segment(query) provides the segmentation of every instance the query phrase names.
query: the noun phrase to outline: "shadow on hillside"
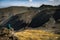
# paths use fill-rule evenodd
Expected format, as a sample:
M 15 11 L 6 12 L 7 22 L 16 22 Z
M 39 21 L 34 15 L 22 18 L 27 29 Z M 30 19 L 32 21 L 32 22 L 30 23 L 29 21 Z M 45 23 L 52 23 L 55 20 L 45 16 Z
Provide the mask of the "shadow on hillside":
M 49 15 L 44 12 L 40 13 L 39 13 L 36 15 L 34 17 L 29 25 L 29 27 L 35 28 L 38 27 L 42 26 L 44 24 L 49 21 L 50 15 Z
M 14 27 L 14 30 L 18 31 L 19 30 L 26 27 L 28 25 L 28 26 L 29 27 L 36 28 L 41 26 L 47 22 L 49 21 L 50 15 L 45 13 L 46 12 L 41 12 L 43 13 L 36 13 L 38 14 L 34 16 L 30 24 L 29 25 L 27 24 L 29 23 L 27 23 L 22 20 L 19 19 L 22 18 L 17 15 L 11 17 L 9 21 L 8 19 L 8 22 L 5 24 L 4 25 L 4 26 L 8 27 L 8 24 L 10 24 L 13 29 Z
M 57 9 L 53 15 L 53 19 L 54 18 L 56 22 L 59 22 L 60 16 L 60 9 Z
M 15 29 L 16 31 L 22 29 L 20 28 L 25 28 L 27 24 L 28 23 L 23 22 L 23 20 L 20 20 L 18 16 L 16 15 L 14 16 L 13 16 L 9 19 L 11 20 L 7 20 L 9 21 L 5 24 L 3 25 L 7 27 L 8 27 L 9 23 L 13 29 L 14 27 L 14 31 Z
M 14 27 L 14 30 L 19 30 L 26 27 L 28 25 L 28 27 L 36 28 L 41 26 L 47 22 L 48 22 L 51 16 L 52 15 L 50 15 L 45 12 L 39 12 L 41 13 L 37 13 L 32 19 L 31 24 L 30 22 L 29 26 L 28 23 L 24 22 L 24 20 L 20 20 L 21 17 L 19 17 L 20 15 L 19 16 L 17 15 L 11 17 L 9 21 L 8 19 L 8 22 L 2 26 L 8 27 L 8 24 L 10 24 L 13 29 Z M 53 17 L 57 23 L 58 18 L 59 20 L 60 18 L 60 9 L 57 9 L 55 13 L 54 12 Z

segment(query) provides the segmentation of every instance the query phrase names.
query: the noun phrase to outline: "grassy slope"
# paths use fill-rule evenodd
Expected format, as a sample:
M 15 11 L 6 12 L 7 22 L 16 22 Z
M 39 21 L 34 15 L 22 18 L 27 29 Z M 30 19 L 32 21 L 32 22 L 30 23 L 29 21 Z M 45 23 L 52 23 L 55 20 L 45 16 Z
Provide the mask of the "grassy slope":
M 20 40 L 59 40 L 60 39 L 60 35 L 49 32 L 48 32 L 44 30 L 36 30 L 30 29 L 32 30 L 25 30 L 20 32 L 16 32 L 15 34 L 18 38 Z

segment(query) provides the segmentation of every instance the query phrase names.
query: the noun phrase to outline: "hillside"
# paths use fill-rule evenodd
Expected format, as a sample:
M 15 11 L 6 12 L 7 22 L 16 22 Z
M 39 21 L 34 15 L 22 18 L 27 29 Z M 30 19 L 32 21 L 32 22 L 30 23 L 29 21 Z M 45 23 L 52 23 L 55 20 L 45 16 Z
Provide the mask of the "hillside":
M 33 29 L 29 30 L 30 29 L 26 30 L 25 30 L 21 32 L 16 32 L 15 34 L 18 38 L 20 40 L 60 40 L 60 35 L 49 32 L 48 32 L 44 30 L 31 30 Z
M 11 7 L 7 7 L 7 8 L 0 8 L 0 39 L 3 40 L 5 39 L 5 36 L 7 40 L 12 40 L 12 39 L 9 38 L 15 38 L 16 37 L 17 39 L 15 39 L 15 40 L 60 40 L 60 6 L 43 5 L 37 8 L 36 7 L 23 7 L 21 6 L 21 7 L 18 7 L 18 6 L 11 6 Z M 6 30 L 5 28 L 8 28 L 8 26 L 11 27 L 13 30 L 11 30 L 11 29 L 9 30 L 9 29 Z M 13 33 L 12 37 L 9 37 L 9 35 L 11 35 Z M 2 37 L 1 35 L 3 35 Z M 1 28 L 4 28 L 4 29 Z M 10 31 L 11 31 L 11 34 Z M 2 31 L 2 30 L 4 30 Z M 1 29 L 2 29 L 2 30 Z M 14 31 L 13 31 L 14 30 Z M 14 32 L 14 33 L 13 33 Z M 9 33 L 10 33 L 10 34 Z M 5 35 L 6 34 L 6 35 Z M 14 39 L 13 40 L 14 40 Z
M 60 40 L 60 35 L 58 34 L 56 34 L 53 32 L 45 30 L 41 30 L 31 29 L 27 29 L 22 31 L 16 32 L 12 30 L 10 30 L 6 28 L 2 28 L 1 30 L 0 28 L 0 40 Z
M 0 20 L 0 26 L 5 27 L 3 26 L 7 27 L 9 23 L 10 25 L 11 23 L 12 28 L 14 28 L 14 30 L 19 30 L 23 28 L 25 29 L 26 27 L 29 28 L 27 27 L 34 28 L 39 28 L 40 27 L 45 28 L 51 30 L 49 29 L 54 29 L 55 31 L 56 27 L 59 31 L 60 27 L 58 25 L 57 27 L 55 26 L 59 24 L 58 21 L 60 18 L 59 14 L 60 16 L 60 7 L 58 6 L 45 5 L 43 5 L 38 8 L 32 7 L 21 7 L 13 6 L 6 8 L 4 8 L 0 9 L 0 14 L 1 14 L 0 18 L 1 22 Z M 47 6 L 47 8 L 45 7 Z M 42 7 L 42 8 L 41 9 L 41 7 Z

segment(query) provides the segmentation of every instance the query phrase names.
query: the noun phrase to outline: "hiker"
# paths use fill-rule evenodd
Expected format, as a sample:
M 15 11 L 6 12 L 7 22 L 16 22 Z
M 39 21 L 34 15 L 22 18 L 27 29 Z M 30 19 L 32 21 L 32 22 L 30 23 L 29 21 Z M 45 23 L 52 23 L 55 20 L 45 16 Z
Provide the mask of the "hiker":
M 7 28 L 9 32 L 9 34 L 12 34 L 9 36 L 14 35 L 14 30 L 11 26 L 11 24 L 8 24 Z

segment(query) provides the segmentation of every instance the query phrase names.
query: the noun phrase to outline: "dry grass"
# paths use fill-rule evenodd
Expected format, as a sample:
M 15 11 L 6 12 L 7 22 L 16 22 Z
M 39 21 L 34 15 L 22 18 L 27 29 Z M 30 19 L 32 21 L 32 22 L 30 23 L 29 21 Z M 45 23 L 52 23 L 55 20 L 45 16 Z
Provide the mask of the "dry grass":
M 60 40 L 60 35 L 49 32 L 48 32 L 44 30 L 23 30 L 25 31 L 17 32 L 15 34 L 18 38 L 20 40 Z

